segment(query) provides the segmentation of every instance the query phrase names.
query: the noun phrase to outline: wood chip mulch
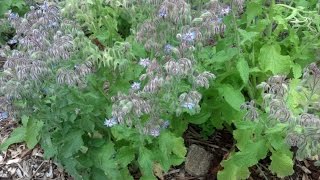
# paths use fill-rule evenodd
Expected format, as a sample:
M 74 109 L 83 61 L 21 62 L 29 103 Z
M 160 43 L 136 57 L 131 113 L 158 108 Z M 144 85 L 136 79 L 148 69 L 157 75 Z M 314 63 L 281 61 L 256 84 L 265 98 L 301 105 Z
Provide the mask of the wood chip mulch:
M 50 160 L 45 160 L 43 157 L 43 150 L 38 146 L 32 149 L 28 149 L 24 143 L 17 143 L 19 144 L 11 145 L 6 151 L 0 152 L 0 179 L 3 180 L 9 179 L 8 180 L 42 180 L 72 180 L 72 178 L 66 174 L 62 168 L 58 167 L 55 163 Z M 7 139 L 11 132 L 18 126 L 16 122 L 10 118 L 0 121 L 0 143 L 3 143 L 5 139 Z

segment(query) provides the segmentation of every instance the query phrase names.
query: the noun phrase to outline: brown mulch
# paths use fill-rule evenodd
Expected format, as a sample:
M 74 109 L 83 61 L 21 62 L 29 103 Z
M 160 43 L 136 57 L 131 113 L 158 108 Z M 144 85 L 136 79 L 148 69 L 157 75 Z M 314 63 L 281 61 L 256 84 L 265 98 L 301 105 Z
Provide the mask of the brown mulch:
M 14 179 L 16 180 L 20 179 L 27 180 L 38 180 L 42 179 L 53 180 L 72 180 L 72 178 L 66 174 L 62 168 L 58 167 L 55 163 L 50 160 L 45 160 L 43 157 L 43 150 L 38 146 L 32 149 L 28 149 L 24 143 L 19 143 L 11 146 L 6 151 L 0 152 L 0 179 L 6 179 L 10 180 Z M 17 127 L 17 123 L 11 119 L 7 119 L 0 121 L 0 143 L 4 142 L 8 137 L 13 130 L 13 129 Z

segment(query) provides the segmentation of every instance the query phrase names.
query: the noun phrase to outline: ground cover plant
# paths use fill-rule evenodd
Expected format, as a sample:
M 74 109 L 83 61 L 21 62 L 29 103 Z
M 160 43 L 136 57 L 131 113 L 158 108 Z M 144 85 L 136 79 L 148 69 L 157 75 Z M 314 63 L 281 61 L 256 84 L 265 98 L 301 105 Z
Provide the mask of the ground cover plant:
M 223 1 L 211 0 L 190 1 L 186 0 L 144 0 L 140 1 L 112 0 L 74 0 L 70 1 L 18 2 L 1 6 L 11 10 L 3 13 L 4 32 L 11 31 L 3 40 L 0 56 L 4 61 L 0 81 L 0 94 L 7 100 L 0 106 L 21 124 L 0 146 L 1 150 L 6 150 L 11 144 L 25 142 L 30 149 L 39 144 L 44 150 L 45 158 L 51 158 L 60 164 L 76 179 L 133 179 L 132 173 L 139 171 L 140 179 L 156 179 L 155 171 L 166 171 L 183 163 L 187 152 L 182 135 L 190 124 L 198 124 L 204 137 L 210 136 L 215 130 L 225 128 L 232 133 L 236 143 L 235 147 L 221 164 L 222 168 L 218 174 L 218 179 L 247 179 L 250 175 L 249 168 L 266 158 L 270 158 L 269 170 L 281 178 L 292 175 L 295 160 L 316 159 L 316 165 L 320 164 L 316 158 L 319 154 L 319 107 L 319 57 L 320 5 L 318 0 L 305 1 L 301 0 L 287 1 L 265 0 L 227 0 Z M 20 11 L 27 4 L 31 5 L 24 16 Z

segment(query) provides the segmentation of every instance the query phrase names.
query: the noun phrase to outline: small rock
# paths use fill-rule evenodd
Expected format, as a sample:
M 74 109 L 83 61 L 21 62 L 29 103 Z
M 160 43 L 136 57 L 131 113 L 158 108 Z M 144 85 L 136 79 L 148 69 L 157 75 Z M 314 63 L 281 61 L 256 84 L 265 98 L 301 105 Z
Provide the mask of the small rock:
M 185 169 L 190 175 L 197 176 L 202 176 L 206 175 L 209 170 L 213 157 L 214 156 L 210 153 L 209 153 L 204 149 L 200 146 L 192 144 L 189 148 L 185 164 Z

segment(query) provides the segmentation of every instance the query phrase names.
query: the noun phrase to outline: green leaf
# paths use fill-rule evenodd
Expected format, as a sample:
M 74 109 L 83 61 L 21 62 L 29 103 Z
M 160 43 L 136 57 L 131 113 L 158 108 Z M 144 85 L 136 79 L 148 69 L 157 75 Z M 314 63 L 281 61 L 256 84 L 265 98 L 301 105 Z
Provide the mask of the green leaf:
M 248 24 L 257 16 L 262 14 L 262 7 L 263 7 L 261 3 L 260 4 L 257 2 L 251 1 L 253 2 L 249 2 L 247 5 L 245 14 L 246 12 L 247 16 L 247 22 Z
M 9 138 L 4 141 L 5 142 L 0 145 L 0 148 L 3 152 L 3 150 L 7 150 L 10 145 L 17 143 L 23 142 L 26 134 L 26 130 L 25 127 L 19 127 L 15 129 L 14 129 Z
M 93 122 L 88 118 L 82 118 L 79 120 L 79 124 L 81 128 L 82 129 L 89 132 L 93 132 L 94 130 L 95 125 L 94 122 Z
M 22 125 L 25 127 L 27 127 L 29 121 L 29 117 L 25 115 L 24 114 L 21 118 Z
M 84 132 L 80 130 L 71 129 L 69 133 L 65 135 L 65 140 L 64 138 L 63 144 L 60 151 L 62 154 L 64 158 L 66 158 L 70 157 L 74 154 L 80 150 L 83 145 L 83 143 L 82 136 Z
M 233 108 L 238 111 L 240 111 L 240 109 L 241 105 L 245 102 L 245 98 L 244 97 L 240 91 L 235 89 L 231 85 L 227 84 L 221 84 L 218 89 L 221 96 L 223 96 L 226 102 Z
M 244 45 L 247 41 L 251 43 L 253 43 L 255 38 L 260 34 L 257 32 L 250 32 L 252 31 L 248 32 L 246 31 L 241 29 L 237 29 L 240 34 L 242 38 L 242 39 L 240 43 L 242 45 Z
M 113 136 L 118 140 L 120 140 L 125 139 L 125 140 L 134 138 L 135 137 L 139 136 L 136 130 L 132 128 L 127 127 L 122 125 L 118 125 L 113 127 L 112 126 L 111 131 Z
M 126 167 L 129 164 L 135 159 L 135 149 L 131 148 L 133 147 L 127 146 L 123 146 L 125 147 L 122 147 L 118 150 L 117 155 L 117 160 L 120 164 L 122 167 Z
M 218 179 L 221 180 L 230 180 L 247 179 L 249 177 L 250 173 L 249 169 L 245 167 L 240 167 L 236 165 L 232 164 L 228 164 L 230 165 L 222 171 L 219 171 L 218 174 Z
M 46 134 L 45 136 L 41 138 L 41 146 L 44 150 L 44 158 L 47 159 L 48 159 L 56 155 L 57 155 L 58 149 L 57 151 L 57 146 L 54 146 L 50 137 L 50 135 Z
M 33 119 L 29 121 L 27 126 L 26 129 L 26 133 L 25 140 L 28 148 L 30 149 L 34 148 L 34 147 L 39 141 L 39 137 L 40 131 L 41 131 L 44 124 L 43 122 L 35 119 Z
M 156 180 L 155 176 L 153 174 L 153 162 L 152 151 L 144 147 L 141 147 L 139 152 L 139 156 L 138 161 L 142 175 L 141 179 L 152 180 Z
M 259 140 L 254 142 L 252 142 L 252 141 L 248 143 L 242 151 L 232 154 L 229 159 L 222 162 L 223 167 L 224 167 L 223 171 L 219 172 L 218 175 L 218 179 L 227 179 L 229 180 L 246 179 L 249 177 L 250 173 L 248 168 L 258 163 L 259 160 L 265 158 L 268 152 L 268 148 L 266 148 L 266 141 L 262 139 Z
M 210 61 L 206 63 L 207 65 L 210 64 L 215 63 L 213 62 L 220 63 L 224 63 L 231 60 L 238 52 L 239 51 L 235 48 L 228 48 L 228 49 L 220 51 L 213 55 L 212 61 Z
M 114 144 L 112 142 L 108 142 L 102 146 L 91 151 L 90 153 L 90 157 L 92 157 L 94 161 L 94 166 L 103 170 L 106 175 L 110 178 L 114 179 L 119 176 L 119 174 L 115 160 L 113 157 L 115 154 Z
M 201 112 L 198 114 L 193 115 L 191 116 L 192 115 L 187 115 L 186 119 L 187 119 L 188 122 L 195 124 L 202 124 L 206 122 L 211 116 L 212 113 L 205 108 L 203 107 L 205 106 L 201 106 L 202 108 L 201 107 Z
M 241 79 L 243 80 L 244 84 L 247 84 L 249 80 L 249 70 L 250 72 L 249 66 L 246 60 L 242 58 L 237 62 L 237 70 L 239 71 Z
M 169 168 L 173 165 L 179 165 L 183 162 L 187 151 L 185 145 L 184 147 L 184 142 L 183 138 L 179 137 L 175 137 L 173 133 L 167 132 L 162 132 L 159 138 L 159 154 L 154 156 L 160 157 L 159 160 L 161 165 L 165 172 L 169 170 Z
M 83 179 L 82 177 L 77 170 L 78 161 L 76 159 L 72 158 L 61 158 L 61 161 L 64 166 L 64 167 L 69 174 L 76 179 Z
M 273 74 L 288 74 L 290 70 L 290 67 L 292 63 L 290 57 L 291 56 L 285 56 L 281 55 L 281 49 L 280 45 L 276 44 L 270 45 L 266 44 L 260 49 L 260 53 L 259 57 L 261 69 L 266 72 L 270 70 Z
M 286 176 L 292 175 L 294 172 L 293 167 L 292 152 L 282 153 L 284 152 L 279 151 L 275 151 L 274 153 L 273 151 L 271 158 L 270 156 L 271 162 L 269 168 L 272 172 L 277 174 L 278 177 L 282 178 Z
M 292 64 L 291 66 L 294 77 L 296 79 L 300 78 L 302 75 L 302 69 L 300 65 L 298 64 Z

